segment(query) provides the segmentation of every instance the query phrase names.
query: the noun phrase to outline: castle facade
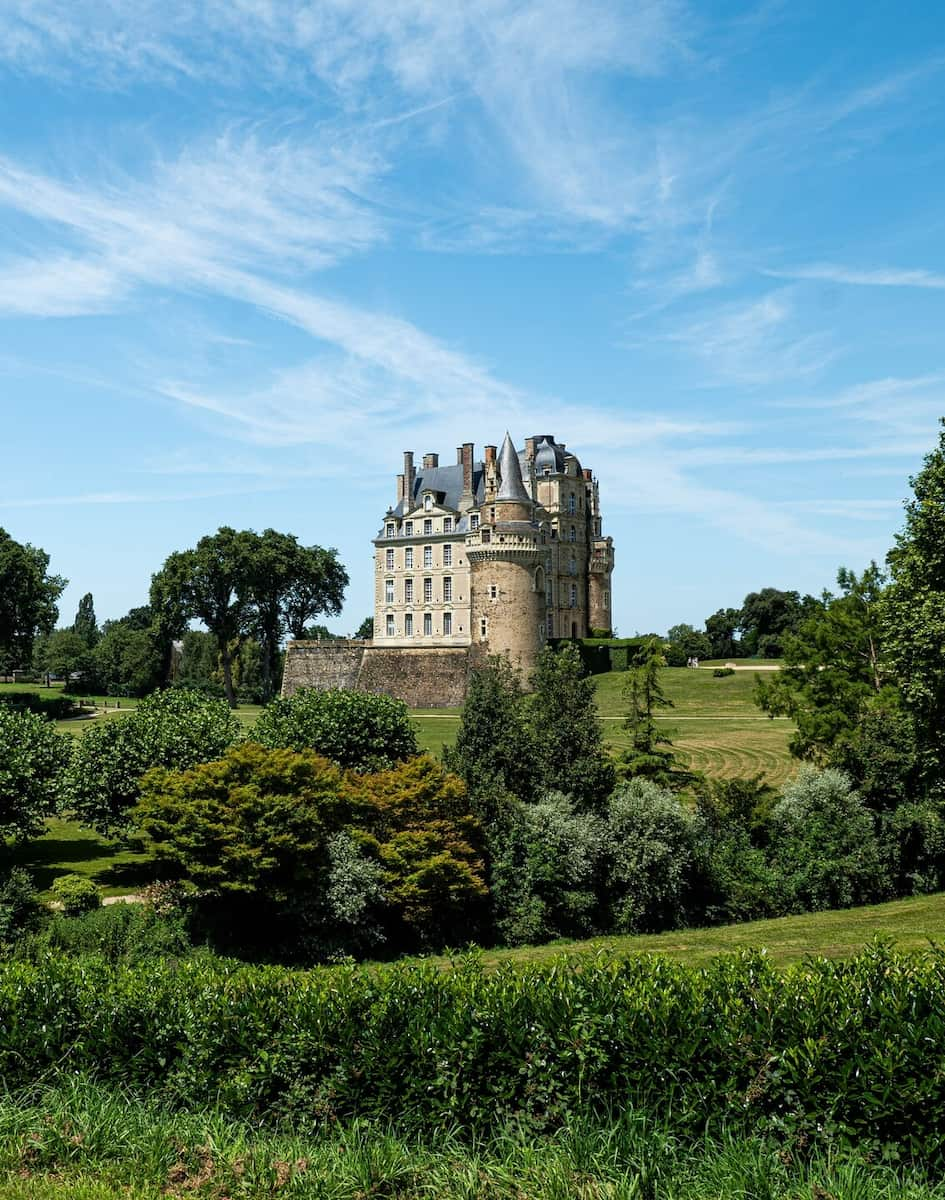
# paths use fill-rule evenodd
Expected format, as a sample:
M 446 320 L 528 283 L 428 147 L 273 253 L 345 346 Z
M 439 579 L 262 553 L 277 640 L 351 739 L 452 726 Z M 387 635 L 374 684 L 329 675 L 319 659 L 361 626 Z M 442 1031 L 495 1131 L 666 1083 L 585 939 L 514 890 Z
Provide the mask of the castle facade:
M 598 486 L 591 471 L 550 434 L 526 437 L 523 449 L 517 451 L 507 433 L 501 450 L 486 444 L 483 459 L 476 461 L 473 442 L 457 448 L 455 464 L 440 466 L 438 454 L 425 454 L 418 469 L 412 451 L 405 452 L 403 473 L 397 476 L 396 504 L 388 509 L 375 540 L 375 605 L 373 646 L 388 649 L 478 648 L 480 653 L 505 655 L 528 676 L 540 649 L 549 638 L 579 638 L 611 629 L 611 579 L 614 562 L 613 539 L 603 536 Z

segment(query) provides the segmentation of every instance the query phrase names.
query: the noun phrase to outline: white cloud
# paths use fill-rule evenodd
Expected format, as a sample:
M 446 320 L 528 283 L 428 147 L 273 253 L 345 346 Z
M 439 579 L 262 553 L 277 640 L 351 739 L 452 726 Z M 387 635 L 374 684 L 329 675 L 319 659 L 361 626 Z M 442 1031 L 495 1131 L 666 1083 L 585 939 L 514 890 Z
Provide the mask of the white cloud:
M 924 269 L 904 269 L 892 268 L 856 269 L 829 263 L 823 263 L 766 271 L 765 273 L 776 278 L 799 280 L 814 280 L 846 285 L 876 287 L 906 287 L 939 290 L 945 289 L 945 275 Z

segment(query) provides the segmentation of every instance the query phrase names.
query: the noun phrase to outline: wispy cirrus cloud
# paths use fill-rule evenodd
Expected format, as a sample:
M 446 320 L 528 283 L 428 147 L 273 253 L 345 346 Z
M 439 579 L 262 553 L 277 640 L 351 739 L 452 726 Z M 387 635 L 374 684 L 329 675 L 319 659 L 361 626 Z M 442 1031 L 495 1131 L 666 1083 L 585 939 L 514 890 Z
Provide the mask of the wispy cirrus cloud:
M 877 268 L 867 269 L 853 268 L 831 263 L 818 263 L 793 267 L 765 270 L 765 274 L 772 277 L 791 280 L 812 280 L 852 286 L 910 288 L 945 290 L 945 274 L 925 269 Z

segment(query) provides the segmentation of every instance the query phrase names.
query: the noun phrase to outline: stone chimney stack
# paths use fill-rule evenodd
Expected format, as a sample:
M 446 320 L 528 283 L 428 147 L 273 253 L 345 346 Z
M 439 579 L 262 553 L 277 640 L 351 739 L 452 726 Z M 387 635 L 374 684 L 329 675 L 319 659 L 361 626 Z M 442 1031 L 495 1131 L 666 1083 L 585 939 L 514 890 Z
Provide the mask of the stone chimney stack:
M 590 482 L 593 478 L 593 474 L 591 469 L 585 468 L 583 470 L 583 476 L 586 481 Z
M 462 455 L 463 453 L 461 445 L 460 447 L 457 447 L 456 454 L 456 464 L 461 465 L 463 460 Z
M 438 468 L 438 453 L 428 453 L 423 456 L 422 464 L 424 469 Z
M 473 489 L 473 465 L 474 443 L 463 443 L 461 450 L 461 460 L 463 472 L 463 484 L 460 505 L 461 509 L 472 507 L 474 502 Z
M 486 445 L 484 449 L 485 464 L 490 465 L 496 463 L 497 449 L 496 445 Z
M 536 441 L 536 437 L 529 437 L 525 439 L 525 453 L 526 461 L 529 465 L 534 461 L 535 455 Z
M 405 478 L 404 474 L 397 474 L 397 497 L 398 503 L 403 501 L 405 498 Z
M 412 506 L 415 478 L 416 474 L 413 459 L 413 451 L 404 451 L 404 491 L 406 506 L 408 509 Z

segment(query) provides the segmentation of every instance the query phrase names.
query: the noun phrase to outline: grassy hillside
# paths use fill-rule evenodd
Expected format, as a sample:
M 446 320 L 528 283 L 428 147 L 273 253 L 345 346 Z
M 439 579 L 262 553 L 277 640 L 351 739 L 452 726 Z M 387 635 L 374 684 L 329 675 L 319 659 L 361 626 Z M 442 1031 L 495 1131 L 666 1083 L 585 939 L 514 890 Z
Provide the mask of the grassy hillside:
M 663 711 L 658 718 L 686 764 L 713 777 L 726 778 L 762 774 L 774 785 L 779 785 L 792 776 L 797 767 L 786 749 L 794 726 L 788 719 L 769 719 L 755 705 L 752 698 L 755 684 L 755 671 L 745 669 L 723 678 L 715 678 L 710 669 L 665 668 L 661 678 L 665 694 L 674 707 Z M 617 751 L 628 745 L 628 736 L 622 727 L 626 706 L 622 692 L 626 675 L 617 671 L 595 677 L 599 709 L 608 746 Z M 436 755 L 455 738 L 459 715 L 457 709 L 420 710 L 414 714 L 422 748 Z

